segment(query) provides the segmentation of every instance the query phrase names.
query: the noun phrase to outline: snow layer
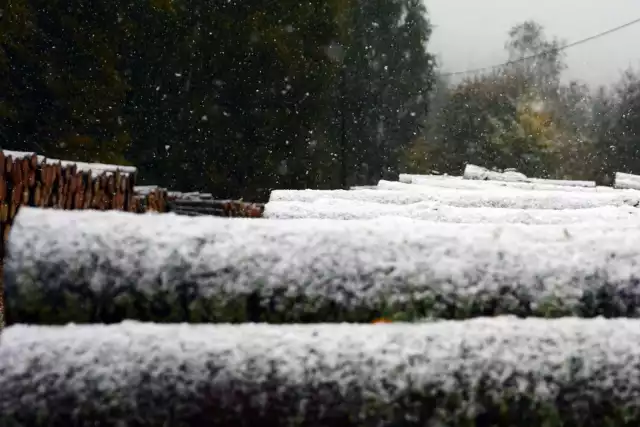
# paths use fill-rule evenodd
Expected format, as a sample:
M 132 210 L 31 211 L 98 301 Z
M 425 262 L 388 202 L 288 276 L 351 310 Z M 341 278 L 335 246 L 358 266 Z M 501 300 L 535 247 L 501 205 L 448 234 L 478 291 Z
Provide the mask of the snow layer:
M 430 175 L 408 174 L 404 174 L 400 173 L 399 176 L 399 182 L 410 184 L 414 182 L 415 179 L 441 180 L 462 180 L 463 178 L 462 176 L 440 175 Z
M 7 307 L 17 306 L 34 295 L 62 293 L 72 287 L 107 300 L 120 292 L 135 289 L 149 295 L 172 294 L 186 288 L 205 298 L 227 295 L 285 295 L 290 299 L 302 295 L 304 302 L 290 310 L 308 310 L 308 300 L 334 303 L 341 307 L 373 307 L 385 301 L 394 304 L 415 300 L 475 301 L 506 294 L 524 301 L 534 310 L 550 301 L 558 301 L 573 312 L 591 296 L 605 291 L 612 295 L 612 303 L 625 307 L 613 310 L 631 316 L 640 315 L 640 294 L 637 287 L 640 271 L 640 229 L 637 220 L 604 224 L 587 223 L 562 226 L 540 226 L 436 223 L 402 218 L 381 218 L 376 220 L 358 221 L 195 218 L 156 214 L 138 215 L 118 212 L 63 211 L 22 208 L 10 234 L 5 265 L 5 302 Z M 504 297 L 506 307 L 511 299 Z
M 640 193 L 632 190 L 604 192 L 575 192 L 508 190 L 504 189 L 486 191 L 438 189 L 398 183 L 394 183 L 398 187 L 407 188 L 407 191 L 387 190 L 275 190 L 271 192 L 270 201 L 287 201 L 312 202 L 316 200 L 329 198 L 355 201 L 394 204 L 411 204 L 423 202 L 432 202 L 445 205 L 460 207 L 481 207 L 527 209 L 579 209 L 609 206 L 640 206 Z
M 354 324 L 324 325 L 161 325 L 130 322 L 107 326 L 103 325 L 51 327 L 13 326 L 4 331 L 0 348 L 0 425 L 66 425 L 78 425 L 77 420 L 103 422 L 99 425 L 139 425 L 295 425 L 311 426 L 416 425 L 471 425 L 476 416 L 503 420 L 499 425 L 639 425 L 640 400 L 640 320 L 574 319 L 543 320 L 500 317 L 415 324 L 358 325 Z
M 134 189 L 134 194 L 142 196 L 146 196 L 156 191 L 166 191 L 166 189 L 165 188 L 154 185 L 148 185 L 146 186 L 135 186 Z
M 491 171 L 485 168 L 469 164 L 467 164 L 463 175 L 464 179 L 471 180 L 488 180 L 495 181 L 518 182 L 527 182 L 541 184 L 566 186 L 575 187 L 594 187 L 596 186 L 595 182 L 591 181 L 565 180 L 541 179 L 537 178 L 530 178 L 523 174 L 515 171 L 509 170 L 502 172 Z
M 528 178 L 523 174 L 515 171 L 497 172 L 478 166 L 470 164 L 466 164 L 463 175 L 464 179 L 473 180 L 490 180 L 503 181 L 522 182 L 526 182 Z
M 627 174 L 627 173 L 616 172 L 615 175 L 614 187 L 620 189 L 629 189 L 640 190 L 640 176 L 638 175 Z
M 108 173 L 113 173 L 117 171 L 126 174 L 133 174 L 137 172 L 137 168 L 131 166 L 113 165 L 97 163 L 91 163 L 71 161 L 48 158 L 44 156 L 38 155 L 38 163 L 43 164 L 59 164 L 63 167 L 67 167 L 75 165 L 79 171 L 89 172 L 89 171 L 95 174 Z M 21 158 L 30 157 L 37 153 L 31 152 L 14 151 L 8 150 L 3 150 L 3 154 L 6 156 L 10 156 L 13 158 Z
M 460 208 L 429 202 L 401 205 L 386 204 L 336 199 L 319 199 L 309 203 L 299 202 L 274 201 L 266 204 L 264 218 L 291 219 L 313 218 L 349 220 L 378 218 L 390 216 L 418 219 L 437 222 L 460 223 L 491 223 L 498 224 L 511 223 L 534 224 L 550 224 L 591 223 L 635 220 L 640 224 L 640 209 L 629 206 L 612 207 L 608 206 L 595 208 L 558 210 L 540 209 L 476 208 Z
M 39 163 L 43 162 L 45 159 L 45 157 L 37 154 L 38 153 L 32 152 L 17 151 L 11 150 L 2 150 L 3 153 L 5 157 L 11 156 L 13 159 L 17 159 L 30 158 L 34 155 L 36 155 Z

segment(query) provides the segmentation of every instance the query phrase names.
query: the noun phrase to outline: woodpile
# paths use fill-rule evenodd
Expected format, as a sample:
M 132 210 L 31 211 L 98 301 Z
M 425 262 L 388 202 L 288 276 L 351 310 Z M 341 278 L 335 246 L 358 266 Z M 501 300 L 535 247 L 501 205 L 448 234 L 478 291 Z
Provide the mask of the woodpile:
M 258 218 L 263 216 L 265 205 L 232 200 L 216 200 L 211 193 L 195 192 L 184 192 L 170 191 L 155 185 L 137 186 L 134 190 L 138 205 L 137 212 L 153 211 L 158 212 L 173 212 L 180 215 L 193 216 L 249 217 Z
M 168 208 L 167 204 L 168 200 L 168 193 L 166 189 L 156 186 L 135 186 L 134 190 L 136 205 L 136 212 L 140 213 L 149 212 L 158 212 L 162 213 L 167 212 Z
M 257 203 L 249 203 L 241 201 L 227 200 L 214 200 L 209 193 L 172 193 L 169 199 L 169 210 L 179 215 L 194 216 L 203 216 L 242 217 L 259 218 L 263 216 L 265 205 Z
M 13 221 L 21 206 L 27 206 L 70 210 L 77 209 L 116 210 L 135 212 L 137 207 L 133 190 L 135 182 L 136 168 L 132 167 L 74 162 L 46 158 L 35 153 L 0 150 L 0 224 L 3 244 L 7 239 Z

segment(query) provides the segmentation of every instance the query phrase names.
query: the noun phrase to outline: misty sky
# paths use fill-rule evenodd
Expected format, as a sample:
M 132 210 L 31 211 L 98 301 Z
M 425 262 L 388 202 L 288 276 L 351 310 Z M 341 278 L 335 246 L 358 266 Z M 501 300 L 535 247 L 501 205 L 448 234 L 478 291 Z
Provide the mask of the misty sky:
M 457 71 L 483 67 L 506 61 L 504 46 L 508 30 L 515 24 L 531 18 L 543 25 L 548 36 L 555 36 L 567 42 L 573 42 L 631 21 L 640 17 L 640 0 L 425 0 L 431 21 L 435 27 L 428 49 L 437 55 L 443 71 Z M 593 85 L 615 82 L 624 70 L 632 66 L 640 69 L 640 23 L 593 41 L 566 50 L 568 68 L 565 72 L 565 78 L 579 79 Z

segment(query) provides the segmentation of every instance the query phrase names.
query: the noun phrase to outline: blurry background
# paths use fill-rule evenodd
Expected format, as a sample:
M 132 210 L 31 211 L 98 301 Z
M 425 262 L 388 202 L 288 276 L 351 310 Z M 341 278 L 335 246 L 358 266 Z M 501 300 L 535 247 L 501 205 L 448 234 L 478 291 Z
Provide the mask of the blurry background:
M 263 200 L 273 188 L 339 188 L 376 183 L 380 178 L 397 176 L 398 172 L 460 174 L 466 162 L 497 169 L 514 168 L 536 177 L 608 180 L 612 170 L 640 173 L 640 152 L 636 138 L 640 130 L 640 82 L 632 69 L 638 61 L 633 42 L 640 33 L 638 22 L 600 38 L 599 34 L 640 18 L 640 4 L 630 0 L 602 1 L 445 0 L 311 0 L 306 2 L 258 0 L 11 0 L 0 3 L 0 147 L 69 160 L 136 165 L 140 182 L 177 190 L 212 192 L 215 196 Z M 564 52 L 564 44 L 590 37 L 596 37 Z M 490 67 L 510 60 L 506 67 Z M 464 72 L 479 67 L 482 72 Z

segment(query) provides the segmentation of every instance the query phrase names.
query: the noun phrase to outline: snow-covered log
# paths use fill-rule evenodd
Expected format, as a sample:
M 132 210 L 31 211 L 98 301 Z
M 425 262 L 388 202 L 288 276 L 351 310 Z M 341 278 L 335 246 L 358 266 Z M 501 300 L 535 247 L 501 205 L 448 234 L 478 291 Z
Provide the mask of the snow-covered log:
M 487 180 L 494 181 L 517 182 L 525 182 L 552 185 L 556 185 L 574 187 L 596 187 L 595 181 L 563 180 L 544 179 L 536 178 L 530 178 L 519 172 L 509 170 L 502 172 L 498 172 L 474 165 L 467 164 L 463 175 L 464 179 L 471 180 Z
M 522 182 L 526 182 L 528 178 L 522 173 L 514 171 L 508 171 L 502 172 L 492 171 L 486 168 L 470 164 L 466 164 L 463 176 L 463 178 L 469 180 L 490 180 L 503 181 Z
M 614 187 L 618 189 L 627 189 L 640 190 L 640 176 L 626 173 L 616 172 L 615 175 Z
M 297 202 L 277 201 L 266 203 L 264 218 L 287 219 L 298 219 L 309 218 L 343 220 L 360 220 L 394 216 L 439 222 L 456 223 L 487 223 L 498 224 L 511 223 L 534 224 L 608 223 L 629 220 L 640 221 L 640 209 L 629 206 L 612 207 L 608 206 L 594 208 L 554 210 L 546 209 L 471 208 L 463 208 L 443 205 L 427 202 L 403 205 L 386 204 L 336 199 L 319 199 L 312 202 Z
M 0 424 L 7 426 L 135 425 L 139 427 L 172 426 L 347 426 L 545 426 L 554 425 L 588 427 L 640 425 L 640 321 L 627 319 L 523 319 L 499 318 L 412 324 L 362 325 L 347 324 L 333 325 L 163 325 L 128 322 L 114 325 L 14 326 L 3 332 L 0 348 Z
M 531 191 L 543 191 L 549 193 L 553 192 L 576 193 L 587 193 L 582 197 L 590 197 L 593 193 L 602 192 L 614 192 L 618 191 L 610 187 L 573 187 L 527 182 L 485 181 L 459 180 L 418 180 L 411 184 L 402 183 L 397 181 L 380 180 L 376 188 L 382 190 L 420 191 L 425 192 L 449 192 L 453 190 L 456 192 L 463 191 L 481 191 L 499 193 L 497 194 L 508 192 L 512 195 L 514 192 L 521 193 L 531 193 Z
M 552 191 L 564 191 L 604 192 L 616 191 L 613 188 L 604 186 L 592 187 L 573 186 L 550 184 L 544 180 L 533 182 L 488 181 L 467 180 L 459 179 L 433 179 L 429 176 L 413 176 L 410 180 L 400 181 L 400 183 L 439 188 L 462 189 L 484 190 L 501 189 L 535 190 Z M 384 188 L 384 183 L 383 186 L 378 185 L 379 188 Z
M 399 174 L 399 178 L 398 181 L 404 183 L 410 184 L 414 182 L 415 179 L 443 180 L 461 180 L 464 178 L 461 176 L 455 176 L 444 174 L 446 175 L 430 175 L 408 174 Z
M 460 190 L 454 191 L 409 185 L 400 183 L 394 184 L 407 188 L 407 192 L 387 189 L 373 190 L 275 190 L 271 192 L 270 201 L 287 201 L 312 202 L 316 200 L 329 198 L 356 201 L 392 204 L 410 204 L 424 202 L 429 202 L 458 207 L 481 207 L 527 209 L 579 209 L 609 206 L 640 206 L 640 192 L 630 191 L 590 192 L 528 191 L 507 190 L 503 189 L 482 191 L 470 190 Z
M 640 269 L 640 229 L 635 221 L 606 224 L 583 223 L 564 226 L 539 226 L 437 223 L 399 218 L 356 221 L 195 218 L 156 214 L 138 215 L 115 212 L 61 211 L 21 209 L 11 234 L 5 264 L 5 302 L 7 323 L 113 322 L 128 318 L 141 320 L 211 322 L 259 321 L 282 322 L 337 321 L 369 321 L 383 315 L 413 318 L 424 316 L 454 318 L 510 313 L 520 315 L 639 316 L 638 273 Z

